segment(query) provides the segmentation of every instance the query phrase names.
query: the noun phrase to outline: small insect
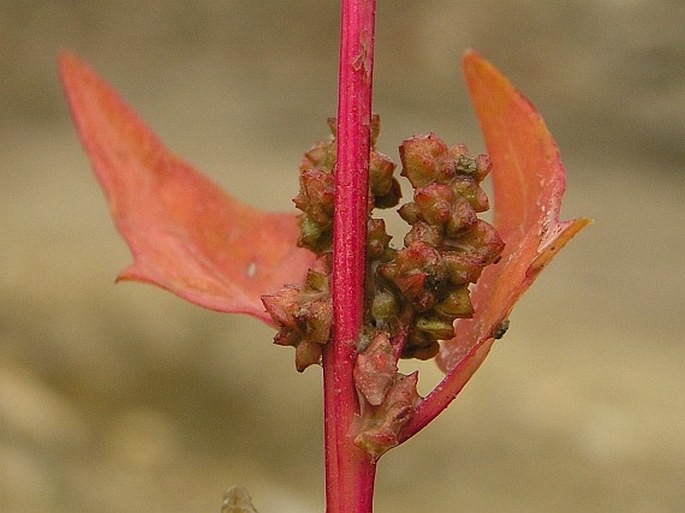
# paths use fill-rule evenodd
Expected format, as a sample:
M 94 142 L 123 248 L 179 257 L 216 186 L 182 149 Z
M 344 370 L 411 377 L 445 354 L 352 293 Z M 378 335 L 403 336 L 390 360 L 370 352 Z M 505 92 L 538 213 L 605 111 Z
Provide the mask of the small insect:
M 492 337 L 496 339 L 501 339 L 505 334 L 509 328 L 510 322 L 507 318 L 496 325 L 492 332 Z

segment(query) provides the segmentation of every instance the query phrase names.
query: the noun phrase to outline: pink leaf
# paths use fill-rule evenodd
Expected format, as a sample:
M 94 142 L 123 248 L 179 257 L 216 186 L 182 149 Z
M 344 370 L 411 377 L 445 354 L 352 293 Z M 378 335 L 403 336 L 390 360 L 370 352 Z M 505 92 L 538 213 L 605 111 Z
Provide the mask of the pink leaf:
M 454 339 L 443 343 L 438 359 L 440 367 L 449 372 L 467 355 L 485 357 L 488 351 L 471 351 L 476 347 L 493 338 L 519 298 L 532 283 L 542 269 L 571 238 L 590 222 L 586 217 L 563 222 L 559 220 L 561 201 L 565 188 L 565 172 L 561 163 L 557 146 L 539 114 L 528 100 L 514 88 L 502 74 L 475 52 L 468 52 L 464 60 L 466 80 L 483 133 L 488 153 L 493 163 L 492 176 L 494 189 L 495 225 L 506 245 L 500 262 L 485 269 L 471 296 L 475 311 L 474 318 L 457 321 Z M 466 368 L 474 367 L 472 361 Z
M 187 164 L 169 152 L 120 97 L 85 64 L 72 55 L 60 55 L 61 78 L 80 137 L 109 203 L 110 211 L 118 229 L 130 248 L 135 262 L 120 273 L 118 280 L 133 280 L 155 284 L 195 304 L 218 311 L 249 314 L 271 324 L 271 319 L 264 309 L 259 296 L 278 290 L 285 284 L 301 284 L 314 257 L 309 251 L 296 247 L 298 232 L 295 214 L 267 213 L 236 201 Z

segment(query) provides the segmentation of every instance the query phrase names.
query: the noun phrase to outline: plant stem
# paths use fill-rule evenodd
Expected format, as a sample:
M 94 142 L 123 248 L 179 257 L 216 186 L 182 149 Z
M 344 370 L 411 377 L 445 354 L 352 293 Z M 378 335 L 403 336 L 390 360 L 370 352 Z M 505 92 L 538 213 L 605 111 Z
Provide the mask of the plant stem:
M 478 343 L 441 381 L 417 406 L 412 417 L 400 434 L 400 442 L 406 441 L 431 422 L 453 401 L 485 359 L 495 340 L 491 338 Z
M 323 353 L 323 368 L 327 513 L 371 513 L 376 465 L 367 453 L 354 445 L 355 423 L 359 413 L 359 405 L 352 375 L 364 310 L 364 279 L 365 269 L 372 82 L 374 42 L 375 0 L 342 0 L 337 131 L 337 163 L 335 181 L 335 198 L 332 288 L 334 322 L 332 339 Z

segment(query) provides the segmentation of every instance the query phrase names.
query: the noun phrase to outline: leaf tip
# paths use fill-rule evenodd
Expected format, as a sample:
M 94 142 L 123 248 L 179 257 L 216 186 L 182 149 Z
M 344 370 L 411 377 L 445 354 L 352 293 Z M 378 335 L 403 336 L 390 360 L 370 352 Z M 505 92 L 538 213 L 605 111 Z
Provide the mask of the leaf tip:
M 557 229 L 544 240 L 542 240 L 538 250 L 538 254 L 529 266 L 527 274 L 536 273 L 542 270 L 552 259 L 572 238 L 586 227 L 593 223 L 594 219 L 586 217 L 582 217 L 576 219 L 560 222 L 556 226 Z
M 64 49 L 59 52 L 57 58 L 58 69 L 61 81 L 66 90 L 71 78 L 78 73 L 83 72 L 88 69 L 87 65 L 77 57 L 74 53 L 69 50 Z
M 462 60 L 462 64 L 464 72 L 467 76 L 471 73 L 476 72 L 480 68 L 491 65 L 481 54 L 474 50 L 469 47 L 464 53 Z

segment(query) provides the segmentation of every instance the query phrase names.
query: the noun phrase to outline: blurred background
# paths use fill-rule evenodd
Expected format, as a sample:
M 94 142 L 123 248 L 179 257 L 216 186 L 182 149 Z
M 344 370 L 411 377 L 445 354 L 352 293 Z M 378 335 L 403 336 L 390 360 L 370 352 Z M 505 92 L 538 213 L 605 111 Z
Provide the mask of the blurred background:
M 71 124 L 55 71 L 57 51 L 67 47 L 91 63 L 130 103 L 171 148 L 237 196 L 254 205 L 275 210 L 289 209 L 297 188 L 297 165 L 304 150 L 327 134 L 325 119 L 336 110 L 338 3 L 332 0 L 4 1 L 0 3 L 0 512 L 201 513 L 219 512 L 223 490 L 235 482 L 247 486 L 260 512 L 323 512 L 320 369 L 295 373 L 291 349 L 271 346 L 272 331 L 250 319 L 204 311 L 155 288 L 131 283 L 112 285 L 117 272 L 130 262 Z M 460 56 L 471 46 L 493 61 L 538 107 L 559 144 L 569 177 L 562 217 L 592 216 L 597 221 L 567 247 L 515 309 L 509 332 L 452 407 L 415 439 L 381 459 L 375 511 L 676 513 L 685 508 L 685 414 L 683 289 L 685 162 L 685 5 L 681 0 L 474 1 L 378 1 L 375 109 L 382 117 L 381 150 L 398 160 L 396 148 L 403 138 L 433 130 L 451 144 L 464 142 L 477 152 L 483 147 L 461 77 Z M 429 364 L 420 366 L 423 393 L 440 374 Z

